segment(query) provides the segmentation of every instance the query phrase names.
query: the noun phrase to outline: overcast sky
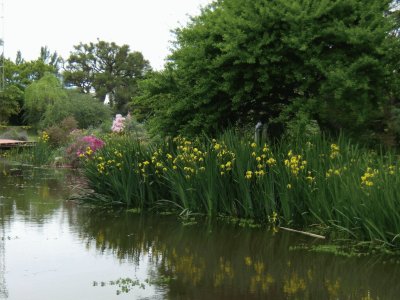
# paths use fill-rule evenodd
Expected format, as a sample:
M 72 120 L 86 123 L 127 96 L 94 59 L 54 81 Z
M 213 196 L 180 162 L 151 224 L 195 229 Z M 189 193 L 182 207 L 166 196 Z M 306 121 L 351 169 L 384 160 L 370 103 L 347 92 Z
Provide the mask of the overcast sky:
M 212 2 L 211 0 L 78 0 L 0 0 L 4 5 L 4 28 L 5 56 L 14 59 L 17 51 L 21 50 L 24 60 L 36 59 L 39 55 L 41 46 L 47 46 L 52 52 L 57 51 L 62 57 L 67 58 L 74 45 L 81 43 L 96 42 L 97 38 L 110 42 L 114 42 L 119 45 L 128 44 L 132 50 L 142 52 L 145 58 L 149 60 L 153 68 L 158 70 L 163 67 L 165 57 L 169 54 L 170 42 L 173 37 L 169 31 L 189 21 L 189 15 L 199 15 L 200 7 Z

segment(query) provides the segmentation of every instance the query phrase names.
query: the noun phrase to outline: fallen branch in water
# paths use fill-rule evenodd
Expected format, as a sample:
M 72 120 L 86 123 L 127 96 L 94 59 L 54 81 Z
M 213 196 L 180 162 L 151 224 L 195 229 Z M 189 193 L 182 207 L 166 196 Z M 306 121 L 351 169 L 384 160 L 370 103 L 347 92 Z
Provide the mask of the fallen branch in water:
M 297 230 L 284 227 L 278 227 L 281 229 L 292 232 L 298 233 L 309 236 L 322 239 L 325 239 L 325 236 L 315 234 L 307 232 Z

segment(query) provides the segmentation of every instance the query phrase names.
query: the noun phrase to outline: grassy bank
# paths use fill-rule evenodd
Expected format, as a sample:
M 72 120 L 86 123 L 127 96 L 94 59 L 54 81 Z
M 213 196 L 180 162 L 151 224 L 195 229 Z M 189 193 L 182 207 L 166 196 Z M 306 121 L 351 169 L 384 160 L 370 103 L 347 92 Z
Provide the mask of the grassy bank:
M 7 150 L 0 150 L 0 156 L 8 159 L 12 161 L 16 161 L 20 163 L 32 165 L 37 166 L 49 165 L 54 164 L 55 157 L 57 156 L 57 149 L 48 143 L 49 138 L 48 134 L 44 131 L 43 131 L 40 136 L 35 136 L 35 147 L 18 147 Z
M 157 208 L 164 209 L 177 208 L 187 213 L 198 213 L 212 217 L 221 216 L 249 219 L 262 223 L 270 223 L 297 228 L 314 227 L 339 237 L 362 241 L 373 241 L 400 248 L 399 169 L 397 158 L 389 153 L 378 153 L 361 149 L 340 137 L 334 144 L 321 137 L 316 137 L 310 140 L 300 140 L 272 145 L 245 142 L 235 134 L 227 133 L 218 140 L 189 140 L 182 138 L 156 145 L 144 145 L 123 136 L 110 138 L 104 147 L 93 154 L 88 151 L 84 168 L 90 187 L 97 193 L 98 201 L 125 205 L 130 208 L 144 210 Z

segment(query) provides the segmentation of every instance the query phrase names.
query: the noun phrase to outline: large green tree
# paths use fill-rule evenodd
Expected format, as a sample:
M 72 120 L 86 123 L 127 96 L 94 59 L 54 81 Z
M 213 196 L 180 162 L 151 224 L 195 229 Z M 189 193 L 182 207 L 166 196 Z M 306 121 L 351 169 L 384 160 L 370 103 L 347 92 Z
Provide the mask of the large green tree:
M 204 9 L 201 15 L 194 18 L 187 27 L 176 30 L 175 48 L 169 58 L 169 64 L 164 71 L 155 74 L 141 85 L 142 94 L 135 99 L 135 103 L 152 111 L 153 116 L 150 121 L 154 130 L 167 134 L 176 134 L 179 130 L 194 133 L 202 131 L 214 132 L 231 124 L 255 124 L 259 119 L 272 123 L 294 121 L 299 114 L 318 121 L 321 126 L 335 130 L 343 129 L 353 133 L 366 133 L 385 129 L 385 110 L 399 99 L 394 87 L 398 77 L 399 39 L 392 33 L 396 27 L 392 17 L 385 14 L 389 9 L 390 1 L 382 0 L 363 1 L 359 0 L 219 0 Z
M 47 73 L 40 79 L 32 83 L 26 88 L 25 93 L 25 99 L 24 103 L 25 117 L 28 123 L 29 124 L 38 127 L 41 121 L 43 121 L 46 112 L 53 107 L 59 107 L 61 103 L 66 102 L 68 98 L 66 92 L 63 88 L 58 78 L 51 73 Z M 61 110 L 57 110 L 57 114 L 61 114 L 62 117 L 66 117 L 65 112 Z
M 119 110 L 124 110 L 126 105 L 137 92 L 137 81 L 142 78 L 150 69 L 149 63 L 140 52 L 135 51 L 131 52 L 128 45 L 119 46 L 113 42 L 111 43 L 99 40 L 95 43 L 81 44 L 74 46 L 75 50 L 66 61 L 64 76 L 65 84 L 78 87 L 82 92 L 87 93 L 94 91 L 97 98 L 103 102 L 108 94 L 111 106 Z

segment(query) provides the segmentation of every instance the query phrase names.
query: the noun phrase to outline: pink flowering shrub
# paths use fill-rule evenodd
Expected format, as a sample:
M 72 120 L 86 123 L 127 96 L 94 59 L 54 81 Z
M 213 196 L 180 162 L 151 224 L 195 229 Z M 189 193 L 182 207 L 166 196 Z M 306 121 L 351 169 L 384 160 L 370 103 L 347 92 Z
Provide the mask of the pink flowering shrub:
M 102 148 L 106 144 L 102 140 L 92 135 L 78 138 L 75 142 L 68 147 L 66 151 L 69 162 L 71 166 L 76 167 L 79 165 L 80 158 L 86 157 L 87 158 L 91 157 L 97 150 Z
M 116 133 L 122 133 L 124 129 L 125 124 L 124 123 L 126 118 L 121 115 L 122 114 L 117 114 L 114 120 L 112 125 L 111 130 Z
M 81 157 L 83 153 L 84 156 L 89 156 L 96 151 L 104 146 L 105 143 L 100 139 L 92 135 L 90 136 L 85 136 L 79 141 L 81 141 L 82 147 L 78 148 L 76 155 L 79 157 Z

